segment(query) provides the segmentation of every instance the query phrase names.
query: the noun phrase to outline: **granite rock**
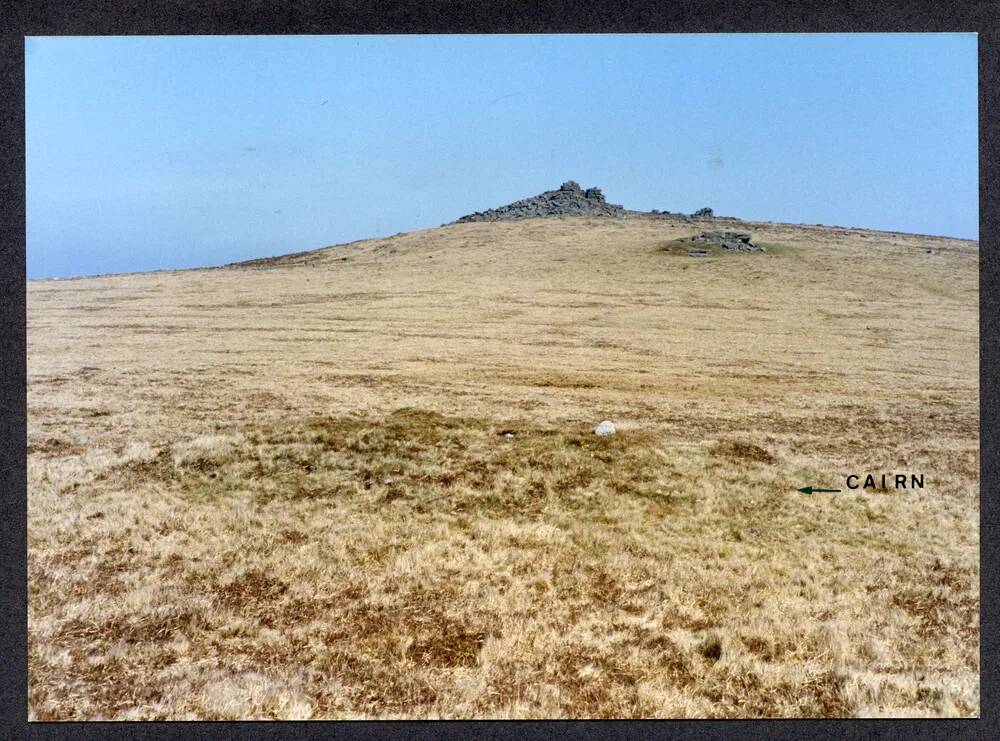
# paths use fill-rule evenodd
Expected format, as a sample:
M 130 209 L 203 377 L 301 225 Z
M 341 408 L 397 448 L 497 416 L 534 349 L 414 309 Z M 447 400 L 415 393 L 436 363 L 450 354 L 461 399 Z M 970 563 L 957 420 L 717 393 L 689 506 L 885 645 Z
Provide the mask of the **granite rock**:
M 527 218 L 569 215 L 598 216 L 616 216 L 626 213 L 621 205 L 607 203 L 600 188 L 590 188 L 585 191 L 574 181 L 567 181 L 556 190 L 547 191 L 535 196 L 492 209 L 467 215 L 458 219 L 456 223 L 510 220 Z

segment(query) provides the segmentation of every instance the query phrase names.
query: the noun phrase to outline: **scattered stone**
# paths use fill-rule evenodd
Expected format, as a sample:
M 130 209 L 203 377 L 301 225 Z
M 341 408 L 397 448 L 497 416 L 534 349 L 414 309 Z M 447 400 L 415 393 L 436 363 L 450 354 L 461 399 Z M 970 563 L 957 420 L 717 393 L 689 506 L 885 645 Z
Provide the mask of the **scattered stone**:
M 557 190 L 547 191 L 531 198 L 523 199 L 504 206 L 463 216 L 453 223 L 462 223 L 509 220 L 538 217 L 569 215 L 600 216 L 616 216 L 625 214 L 625 209 L 620 205 L 607 203 L 601 189 L 595 187 L 584 190 L 574 181 L 566 181 Z
M 727 250 L 744 252 L 753 251 L 764 251 L 764 248 L 752 242 L 750 234 L 745 232 L 725 231 L 710 231 L 687 239 L 687 242 L 716 244 Z
M 598 436 L 609 436 L 617 434 L 615 426 L 611 421 L 606 420 L 599 423 L 594 430 L 594 434 Z
M 714 218 L 713 209 L 708 207 L 703 208 L 699 209 L 691 214 L 691 218 Z
M 703 249 L 693 249 L 688 251 L 688 256 L 699 257 L 704 257 L 710 254 L 709 250 Z
M 516 435 L 515 431 L 511 430 L 503 430 L 498 434 L 505 438 L 512 438 Z

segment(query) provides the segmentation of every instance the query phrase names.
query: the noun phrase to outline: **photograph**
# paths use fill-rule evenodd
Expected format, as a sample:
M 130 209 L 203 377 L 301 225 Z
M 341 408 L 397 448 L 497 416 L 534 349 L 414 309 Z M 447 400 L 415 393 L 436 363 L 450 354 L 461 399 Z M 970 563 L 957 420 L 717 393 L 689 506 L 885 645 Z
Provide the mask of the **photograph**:
M 976 32 L 924 33 L 701 33 L 24 36 L 27 397 L 27 721 L 104 721 L 980 718 L 980 359 L 979 67 Z

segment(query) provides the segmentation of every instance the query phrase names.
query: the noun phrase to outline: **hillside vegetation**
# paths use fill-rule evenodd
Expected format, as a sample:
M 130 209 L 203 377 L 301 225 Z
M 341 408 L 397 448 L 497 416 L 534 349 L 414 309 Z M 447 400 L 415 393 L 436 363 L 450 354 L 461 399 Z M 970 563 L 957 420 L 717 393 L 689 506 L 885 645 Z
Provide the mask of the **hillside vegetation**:
M 703 228 L 681 219 L 567 218 L 460 224 L 223 268 L 28 283 L 29 711 L 35 720 L 229 718 L 972 716 L 979 714 L 978 249 L 974 242 L 856 230 L 729 222 L 769 248 L 761 253 L 689 257 L 676 241 Z M 846 474 L 923 473 L 924 489 L 801 494 L 804 485 L 843 488 Z M 618 435 L 600 439 L 590 432 L 604 418 L 617 424 Z

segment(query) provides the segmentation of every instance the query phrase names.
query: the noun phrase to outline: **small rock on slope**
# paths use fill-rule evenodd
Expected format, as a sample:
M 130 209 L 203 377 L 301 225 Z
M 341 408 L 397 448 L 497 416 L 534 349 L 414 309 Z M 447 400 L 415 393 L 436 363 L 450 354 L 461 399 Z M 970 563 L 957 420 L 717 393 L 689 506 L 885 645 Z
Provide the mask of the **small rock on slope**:
M 607 420 L 606 420 L 599 423 L 594 430 L 594 434 L 600 436 L 608 436 L 616 434 L 616 429 L 613 423 Z

